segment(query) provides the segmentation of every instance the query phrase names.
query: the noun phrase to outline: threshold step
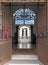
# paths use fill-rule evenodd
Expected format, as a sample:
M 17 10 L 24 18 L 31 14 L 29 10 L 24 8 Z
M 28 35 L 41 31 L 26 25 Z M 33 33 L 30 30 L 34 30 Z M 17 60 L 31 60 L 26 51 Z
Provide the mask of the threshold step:
M 3 65 L 45 65 L 38 60 L 11 60 L 6 63 Z
M 12 55 L 12 58 L 10 59 L 15 60 L 38 60 L 38 56 L 36 55 Z
M 8 64 L 11 65 L 40 65 L 38 64 Z

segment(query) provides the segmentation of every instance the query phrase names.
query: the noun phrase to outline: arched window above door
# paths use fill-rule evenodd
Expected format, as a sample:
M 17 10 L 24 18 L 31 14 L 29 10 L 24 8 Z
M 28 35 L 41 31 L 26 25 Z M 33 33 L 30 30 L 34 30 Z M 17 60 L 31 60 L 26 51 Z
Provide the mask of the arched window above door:
M 18 24 L 34 24 L 34 22 L 36 18 L 36 14 L 34 13 L 35 12 L 29 9 L 20 9 L 14 12 L 16 13 L 13 14 L 14 20 L 15 18 L 15 23 Z

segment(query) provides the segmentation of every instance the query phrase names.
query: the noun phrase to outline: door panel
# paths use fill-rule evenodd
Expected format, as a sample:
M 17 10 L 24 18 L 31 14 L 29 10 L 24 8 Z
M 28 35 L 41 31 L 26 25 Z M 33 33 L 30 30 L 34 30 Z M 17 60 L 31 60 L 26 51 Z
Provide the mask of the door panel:
M 0 5 L 3 7 L 1 7 L 2 13 L 2 22 L 1 20 L 2 24 L 2 37 L 0 39 L 0 63 L 1 65 L 5 63 L 7 61 L 11 59 L 12 51 L 12 37 L 11 39 L 12 35 L 12 25 L 11 21 L 12 23 L 11 19 L 12 21 L 11 16 L 11 10 L 9 6 L 5 6 L 4 4 Z
M 37 42 L 38 48 L 38 56 L 41 61 L 46 65 L 48 65 L 48 61 L 47 63 L 48 59 L 47 61 L 48 56 L 48 52 L 47 51 L 48 47 L 48 43 L 47 39 L 48 41 L 47 34 L 47 19 L 46 21 L 47 15 L 46 16 L 47 10 L 46 12 L 47 8 L 46 10 L 46 4 L 44 4 L 44 5 L 39 7 L 38 16 L 38 20 L 37 18 L 38 22 L 38 38 Z

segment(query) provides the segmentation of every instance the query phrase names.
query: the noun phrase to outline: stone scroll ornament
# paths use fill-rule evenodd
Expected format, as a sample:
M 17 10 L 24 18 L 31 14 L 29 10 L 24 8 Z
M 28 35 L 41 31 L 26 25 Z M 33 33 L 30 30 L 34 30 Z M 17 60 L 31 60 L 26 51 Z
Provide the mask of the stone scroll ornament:
M 9 32 L 7 27 L 4 27 L 3 32 L 3 38 L 8 38 L 9 36 Z

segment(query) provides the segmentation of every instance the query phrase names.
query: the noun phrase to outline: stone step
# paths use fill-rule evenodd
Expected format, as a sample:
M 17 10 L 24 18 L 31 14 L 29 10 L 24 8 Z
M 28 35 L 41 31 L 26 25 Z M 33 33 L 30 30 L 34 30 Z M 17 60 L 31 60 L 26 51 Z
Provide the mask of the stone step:
M 45 65 L 38 60 L 11 60 L 9 61 L 5 64 L 3 65 Z
M 15 60 L 38 60 L 38 56 L 36 55 L 12 55 L 12 58 L 10 59 Z
M 11 60 L 4 64 L 5 65 L 45 65 L 38 60 L 38 56 L 36 55 L 12 55 L 12 56 Z

